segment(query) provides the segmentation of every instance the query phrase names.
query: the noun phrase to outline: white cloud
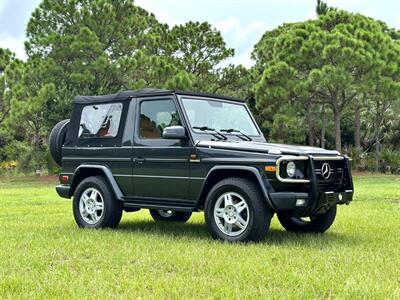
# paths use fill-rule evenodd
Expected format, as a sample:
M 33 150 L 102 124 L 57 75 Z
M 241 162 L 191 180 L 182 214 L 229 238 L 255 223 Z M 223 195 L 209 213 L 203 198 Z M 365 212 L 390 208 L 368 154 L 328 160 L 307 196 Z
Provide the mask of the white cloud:
M 170 16 L 166 11 L 160 9 L 156 2 L 145 0 L 136 0 L 134 5 L 137 5 L 141 7 L 149 12 L 153 13 L 160 22 L 165 23 L 166 23 L 172 26 L 176 24 Z
M 306 19 L 309 20 L 315 20 L 319 17 L 317 17 L 317 14 L 314 7 L 308 14 Z
M 251 54 L 253 47 L 258 41 L 264 33 L 269 27 L 267 23 L 258 21 L 254 21 L 249 23 L 245 26 L 241 24 L 238 18 L 232 16 L 213 24 L 220 31 L 226 42 L 228 46 L 235 49 L 235 56 L 224 63 L 242 64 L 247 67 L 249 67 L 255 63 L 251 59 Z
M 225 19 L 213 23 L 212 25 L 220 31 L 227 44 L 227 46 L 235 49 L 235 56 L 225 61 L 220 65 L 226 65 L 230 63 L 237 64 L 242 64 L 247 67 L 248 67 L 254 64 L 250 57 L 253 47 L 263 34 L 269 27 L 267 23 L 256 20 L 244 25 L 240 22 L 238 18 L 232 16 Z M 135 4 L 140 6 L 148 11 L 153 13 L 157 18 L 158 20 L 171 26 L 183 23 L 190 20 L 183 18 L 177 18 L 173 16 L 173 12 L 169 13 L 161 8 L 159 1 L 136 0 Z M 169 0 L 167 5 L 170 7 L 179 7 L 179 1 Z
M 229 59 L 228 59 L 221 64 L 222 67 L 232 64 L 238 65 L 240 64 L 248 68 L 254 65 L 255 61 L 251 59 L 251 54 L 253 50 L 253 46 L 250 46 L 249 48 L 245 50 L 240 53 L 236 53 L 235 56 Z
M 0 47 L 3 48 L 7 48 L 13 52 L 14 52 L 17 58 L 24 60 L 28 59 L 27 58 L 24 47 L 24 37 L 16 38 L 4 33 L 0 33 Z

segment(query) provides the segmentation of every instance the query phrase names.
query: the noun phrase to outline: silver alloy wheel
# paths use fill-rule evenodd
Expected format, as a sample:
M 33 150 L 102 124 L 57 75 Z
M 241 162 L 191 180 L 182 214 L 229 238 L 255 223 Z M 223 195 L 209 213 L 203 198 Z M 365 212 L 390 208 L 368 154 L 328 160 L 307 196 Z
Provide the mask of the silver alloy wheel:
M 95 188 L 92 187 L 85 190 L 82 194 L 80 198 L 79 205 L 79 209 L 81 216 L 85 222 L 91 225 L 95 224 L 100 220 L 103 215 L 104 211 L 104 203 L 103 198 L 100 192 Z
M 175 212 L 172 210 L 158 210 L 156 211 L 160 214 L 159 215 L 165 218 L 168 218 L 172 216 Z
M 214 218 L 217 225 L 220 230 L 227 235 L 232 237 L 237 236 L 244 232 L 248 225 L 250 217 L 248 204 L 247 203 L 242 196 L 237 193 L 232 192 L 228 192 L 221 195 L 217 200 L 214 207 Z

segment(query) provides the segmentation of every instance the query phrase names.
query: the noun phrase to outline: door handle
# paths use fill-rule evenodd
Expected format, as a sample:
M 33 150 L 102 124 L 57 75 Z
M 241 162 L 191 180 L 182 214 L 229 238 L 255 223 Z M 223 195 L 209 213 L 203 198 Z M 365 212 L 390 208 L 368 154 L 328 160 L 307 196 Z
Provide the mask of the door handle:
M 136 157 L 135 159 L 135 163 L 136 161 L 139 165 L 140 164 L 144 163 L 146 159 L 143 157 Z

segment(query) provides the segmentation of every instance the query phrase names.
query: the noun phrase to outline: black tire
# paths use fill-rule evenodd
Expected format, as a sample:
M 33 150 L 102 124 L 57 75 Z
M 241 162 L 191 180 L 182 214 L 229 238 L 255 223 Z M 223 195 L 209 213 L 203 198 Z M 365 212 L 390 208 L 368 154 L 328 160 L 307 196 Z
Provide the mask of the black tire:
M 323 233 L 329 229 L 333 223 L 335 219 L 337 211 L 336 205 L 335 205 L 324 213 L 318 215 L 308 221 L 303 220 L 299 218 L 293 217 L 286 213 L 278 213 L 278 218 L 281 224 L 287 231 L 299 233 Z
M 62 147 L 65 141 L 67 132 L 68 130 L 70 120 L 66 118 L 66 120 L 61 121 L 54 126 L 49 136 L 49 147 L 51 155 L 53 159 L 57 164 L 59 166 L 61 166 L 62 160 Z
M 73 212 L 75 220 L 78 226 L 84 228 L 113 228 L 117 227 L 121 219 L 122 215 L 122 203 L 116 199 L 107 182 L 105 178 L 100 176 L 93 176 L 84 179 L 80 182 L 75 191 L 73 199 Z M 85 220 L 80 211 L 80 199 L 83 193 L 88 190 L 93 188 L 97 190 L 100 194 L 102 198 L 103 202 L 103 209 L 102 213 L 99 217 L 98 221 L 94 223 L 90 223 L 86 220 Z
M 191 212 L 184 212 L 169 210 L 162 210 L 150 209 L 149 211 L 154 221 L 159 222 L 178 222 L 183 223 L 187 222 L 190 218 L 192 214 Z
M 264 198 L 261 193 L 259 186 L 251 180 L 240 178 L 227 178 L 217 183 L 210 191 L 206 199 L 205 206 L 205 221 L 212 237 L 216 239 L 232 242 L 237 242 L 252 241 L 257 242 L 265 238 L 268 231 L 273 214 L 272 210 L 268 207 Z M 217 220 L 214 216 L 214 209 L 221 197 L 228 193 L 232 193 L 232 195 L 239 195 L 242 199 L 239 201 L 245 201 L 248 208 L 245 212 L 245 217 L 248 224 L 238 231 L 238 235 L 232 236 L 225 233 L 219 226 L 222 226 L 222 220 L 228 222 L 224 215 L 224 217 L 220 219 L 221 224 L 217 225 Z M 224 214 L 227 214 L 226 208 L 224 208 Z M 235 222 L 234 226 L 238 228 Z M 243 232 L 239 233 L 241 229 Z

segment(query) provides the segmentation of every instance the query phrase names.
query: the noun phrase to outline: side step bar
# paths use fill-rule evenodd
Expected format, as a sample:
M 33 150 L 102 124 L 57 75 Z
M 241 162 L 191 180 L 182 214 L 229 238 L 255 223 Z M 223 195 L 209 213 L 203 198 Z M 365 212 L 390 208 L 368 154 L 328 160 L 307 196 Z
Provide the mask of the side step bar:
M 164 201 L 156 200 L 140 199 L 130 198 L 124 197 L 124 202 L 123 206 L 127 208 L 138 208 L 155 209 L 159 209 L 166 210 L 168 209 L 176 211 L 184 211 L 188 212 L 197 211 L 197 209 L 194 202 L 182 201 Z

